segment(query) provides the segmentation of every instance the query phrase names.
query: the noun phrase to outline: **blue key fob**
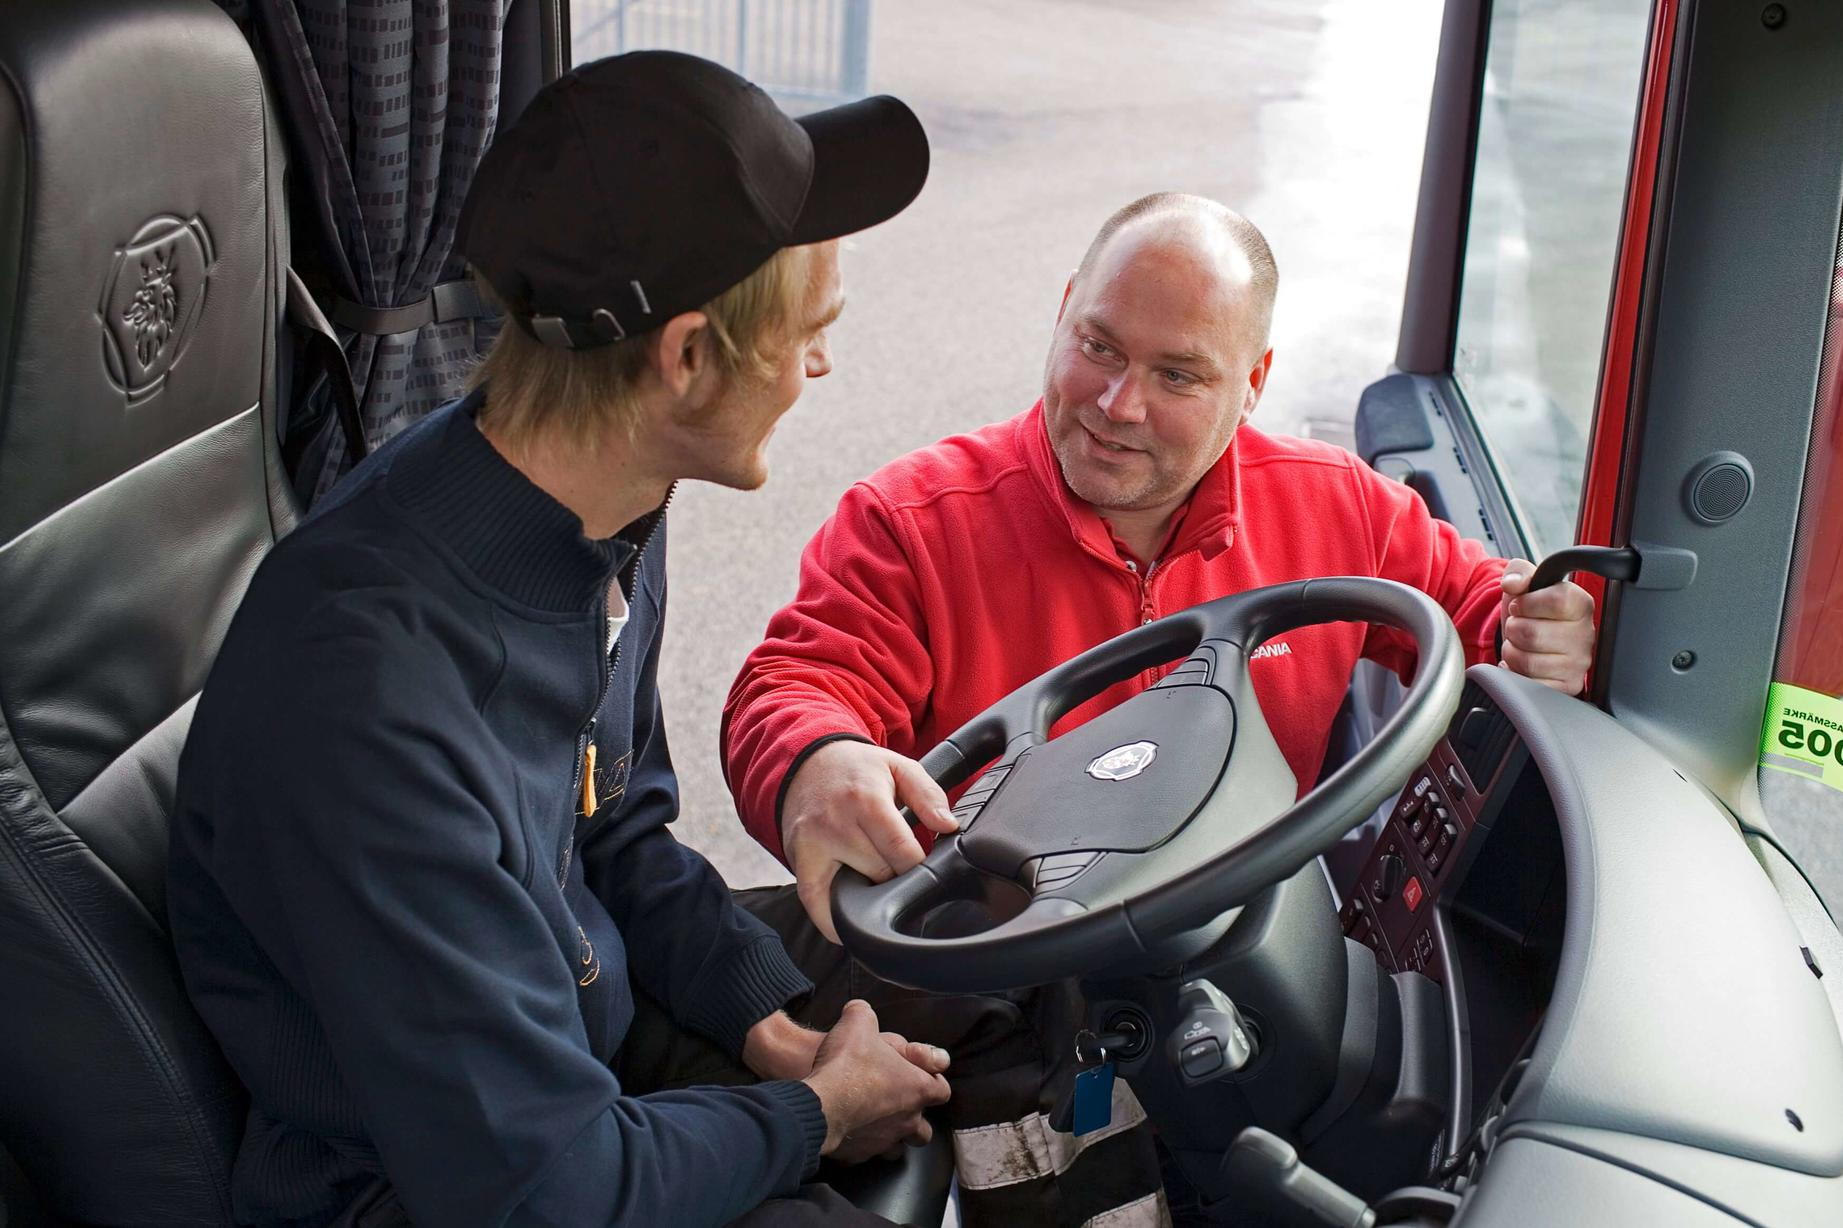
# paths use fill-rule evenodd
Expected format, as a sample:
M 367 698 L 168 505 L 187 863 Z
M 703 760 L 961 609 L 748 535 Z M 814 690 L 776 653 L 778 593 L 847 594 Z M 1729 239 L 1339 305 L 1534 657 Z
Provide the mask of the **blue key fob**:
M 1113 1088 L 1115 1077 L 1115 1064 L 1111 1061 L 1105 1061 L 1099 1065 L 1082 1071 L 1075 1076 L 1074 1085 L 1072 1134 L 1077 1137 L 1105 1127 L 1111 1122 Z

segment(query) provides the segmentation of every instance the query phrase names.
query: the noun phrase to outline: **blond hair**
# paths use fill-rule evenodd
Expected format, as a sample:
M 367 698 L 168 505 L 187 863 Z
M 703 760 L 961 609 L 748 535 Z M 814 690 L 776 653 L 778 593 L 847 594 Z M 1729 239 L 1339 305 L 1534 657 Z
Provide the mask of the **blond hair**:
M 555 433 L 578 446 L 591 447 L 604 428 L 613 423 L 631 432 L 639 422 L 638 386 L 654 336 L 646 333 L 587 350 L 571 350 L 541 343 L 508 318 L 488 353 L 468 377 L 468 390 L 490 385 L 479 419 L 513 447 L 528 443 L 539 433 Z M 724 383 L 769 379 L 808 302 L 811 265 L 807 247 L 781 248 L 761 266 L 699 309 L 707 318 L 714 367 Z

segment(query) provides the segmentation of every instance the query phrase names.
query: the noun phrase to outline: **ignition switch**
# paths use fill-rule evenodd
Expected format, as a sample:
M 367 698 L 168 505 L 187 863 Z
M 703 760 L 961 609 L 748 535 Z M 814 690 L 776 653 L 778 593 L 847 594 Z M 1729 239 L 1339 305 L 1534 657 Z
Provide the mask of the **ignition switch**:
M 1200 978 L 1185 983 L 1179 990 L 1178 1020 L 1167 1041 L 1168 1060 L 1189 1085 L 1200 1084 L 1241 1070 L 1254 1057 L 1254 1036 L 1231 1000 L 1209 980 Z

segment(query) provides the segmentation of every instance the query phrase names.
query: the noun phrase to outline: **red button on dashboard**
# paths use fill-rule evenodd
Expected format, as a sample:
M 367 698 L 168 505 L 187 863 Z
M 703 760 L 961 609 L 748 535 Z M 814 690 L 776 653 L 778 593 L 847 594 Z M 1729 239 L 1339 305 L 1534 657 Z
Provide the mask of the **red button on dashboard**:
M 1402 890 L 1402 899 L 1411 912 L 1417 910 L 1423 898 L 1423 890 L 1417 876 L 1409 878 Z

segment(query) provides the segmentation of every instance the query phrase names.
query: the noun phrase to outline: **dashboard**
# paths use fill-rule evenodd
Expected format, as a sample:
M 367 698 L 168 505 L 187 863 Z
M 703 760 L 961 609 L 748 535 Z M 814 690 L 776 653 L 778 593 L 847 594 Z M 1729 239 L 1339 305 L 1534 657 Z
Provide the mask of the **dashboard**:
M 1526 761 L 1509 721 L 1473 680 L 1467 682 L 1456 717 L 1446 736 L 1404 788 L 1354 883 L 1339 884 L 1344 901 L 1339 918 L 1347 935 L 1372 948 L 1383 967 L 1392 972 L 1412 970 L 1444 982 L 1444 964 L 1436 926 L 1437 907 L 1463 883 L 1511 788 L 1519 761 Z
M 1450 1035 L 1464 1042 L 1450 1046 L 1453 1105 L 1446 1138 L 1461 1139 L 1485 1114 L 1519 1056 L 1527 1052 L 1552 993 L 1566 922 L 1566 870 L 1552 800 L 1509 719 L 1477 682 L 1468 680 L 1449 732 L 1404 787 L 1354 881 L 1340 884 L 1342 927 L 1347 936 L 1369 947 L 1384 970 L 1418 973 L 1442 986 Z
M 1469 669 L 1458 713 L 1432 754 L 1411 773 L 1353 879 L 1339 884 L 1341 929 L 1398 982 L 1434 983 L 1445 1006 L 1452 1094 L 1444 1150 L 1469 1153 L 1460 1177 L 1437 1177 L 1463 1197 L 1454 1228 L 1652 1224 L 1843 1224 L 1843 944 L 1821 907 L 1801 904 L 1802 881 L 1780 872 L 1716 800 L 1635 729 L 1600 710 L 1493 667 Z

